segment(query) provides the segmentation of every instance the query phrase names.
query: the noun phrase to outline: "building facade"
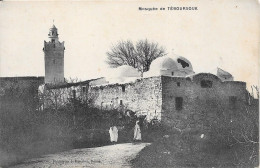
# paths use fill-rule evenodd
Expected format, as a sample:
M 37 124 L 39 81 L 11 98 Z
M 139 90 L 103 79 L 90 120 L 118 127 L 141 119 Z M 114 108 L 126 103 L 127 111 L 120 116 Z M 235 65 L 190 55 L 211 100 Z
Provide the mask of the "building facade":
M 154 119 L 156 119 L 168 126 L 175 126 L 179 128 L 187 127 L 187 124 L 193 124 L 187 122 L 195 121 L 196 115 L 204 113 L 206 115 L 214 121 L 218 114 L 225 112 L 227 114 L 233 112 L 239 112 L 242 106 L 248 105 L 248 93 L 246 89 L 246 85 L 244 82 L 230 81 L 222 81 L 215 75 L 207 73 L 200 73 L 187 77 L 181 77 L 159 76 L 139 79 L 132 83 L 118 84 L 110 84 L 98 86 L 93 85 L 89 87 L 88 94 L 92 96 L 94 106 L 104 110 L 115 109 L 123 110 L 125 112 L 130 110 L 134 112 L 138 115 L 145 115 L 148 122 Z M 201 118 L 198 115 L 197 118 Z
M 210 124 L 217 118 L 222 115 L 229 117 L 242 110 L 248 105 L 251 97 L 246 89 L 246 82 L 233 81 L 233 76 L 229 73 L 219 68 L 215 72 L 209 73 L 195 73 L 192 68 L 191 62 L 187 61 L 185 57 L 179 57 L 174 59 L 165 56 L 156 59 L 151 65 L 150 72 L 145 73 L 142 78 L 137 70 L 132 67 L 125 65 L 114 69 L 115 73 L 110 74 L 109 77 L 105 77 L 82 82 L 75 84 L 71 87 L 67 85 L 65 93 L 63 97 L 68 97 L 86 101 L 92 106 L 102 110 L 115 110 L 120 111 L 126 114 L 129 111 L 133 112 L 138 116 L 145 116 L 145 119 L 149 122 L 154 119 L 159 121 L 163 124 L 171 127 L 175 127 L 181 129 L 200 127 L 199 123 L 202 119 L 205 126 L 205 120 Z M 61 87 L 55 90 L 60 92 Z

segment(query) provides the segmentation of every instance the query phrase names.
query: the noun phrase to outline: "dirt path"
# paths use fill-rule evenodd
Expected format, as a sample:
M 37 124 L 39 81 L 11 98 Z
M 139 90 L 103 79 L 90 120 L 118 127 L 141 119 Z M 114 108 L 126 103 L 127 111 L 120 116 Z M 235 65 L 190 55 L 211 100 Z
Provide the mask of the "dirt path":
M 111 167 L 115 168 L 124 167 L 130 167 L 129 160 L 133 159 L 145 146 L 149 145 L 149 143 L 140 143 L 138 144 L 126 143 L 124 144 L 120 144 L 105 146 L 101 147 L 91 148 L 76 149 L 56 154 L 46 155 L 40 158 L 31 159 L 21 164 L 15 166 L 12 168 L 82 168 L 89 167 L 106 168 Z

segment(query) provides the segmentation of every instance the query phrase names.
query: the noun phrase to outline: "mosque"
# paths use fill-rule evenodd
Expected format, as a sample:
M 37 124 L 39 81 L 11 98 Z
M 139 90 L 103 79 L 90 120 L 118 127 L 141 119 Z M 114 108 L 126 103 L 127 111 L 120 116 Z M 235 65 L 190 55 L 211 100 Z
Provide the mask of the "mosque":
M 197 73 L 193 71 L 192 63 L 184 57 L 176 55 L 163 56 L 156 59 L 151 63 L 149 71 L 144 73 L 142 78 L 138 70 L 128 65 L 124 65 L 113 69 L 111 73 L 104 77 L 76 83 L 64 83 L 64 42 L 59 42 L 57 29 L 54 25 L 50 30 L 49 34 L 50 42 L 44 42 L 45 66 L 45 84 L 39 87 L 40 94 L 49 90 L 56 91 L 64 90 L 63 93 L 57 101 L 61 107 L 68 98 L 73 98 L 82 100 L 86 100 L 93 106 L 102 110 L 108 110 L 115 109 L 125 113 L 132 111 L 138 116 L 143 115 L 148 122 L 152 120 L 157 120 L 166 125 L 181 128 L 193 127 L 198 124 L 200 120 L 209 119 L 209 123 L 214 122 L 217 116 L 237 113 L 241 110 L 243 105 L 247 104 L 250 97 L 246 88 L 246 82 L 234 81 L 233 76 L 229 73 L 219 68 L 210 73 Z M 45 107 L 50 103 L 45 102 Z

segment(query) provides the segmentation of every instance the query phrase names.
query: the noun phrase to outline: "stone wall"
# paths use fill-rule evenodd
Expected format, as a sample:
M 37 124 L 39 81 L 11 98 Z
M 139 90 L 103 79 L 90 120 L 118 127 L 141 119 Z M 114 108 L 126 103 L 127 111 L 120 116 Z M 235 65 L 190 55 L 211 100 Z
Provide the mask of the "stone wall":
M 95 107 L 99 108 L 104 110 L 115 109 L 121 110 L 125 112 L 128 110 L 130 110 L 137 113 L 137 115 L 147 115 L 147 121 L 155 117 L 156 117 L 160 120 L 161 113 L 162 97 L 161 77 L 151 77 L 149 78 L 144 78 L 133 83 L 119 84 L 113 84 L 101 86 L 91 86 L 89 90 L 89 98 Z
M 234 112 L 239 112 L 242 106 L 246 104 L 246 97 L 247 93 L 246 88 L 246 84 L 243 82 L 238 82 L 232 81 L 222 82 L 217 76 L 210 74 L 206 73 L 202 73 L 193 76 L 185 78 L 171 77 L 162 76 L 162 117 L 163 121 L 166 125 L 175 127 L 179 129 L 189 129 L 197 127 L 201 130 L 201 127 L 210 126 L 214 121 L 220 114 L 229 115 Z M 178 103 L 178 98 L 182 100 L 182 105 L 178 104 L 182 107 L 176 107 Z M 201 81 L 206 81 L 206 86 L 201 86 Z M 205 120 L 209 120 L 207 124 L 205 124 Z
M 81 101 L 79 102 L 87 101 L 88 91 L 89 85 L 89 81 L 85 81 L 83 82 L 71 83 L 51 84 L 45 84 L 41 86 L 40 86 L 38 95 L 41 101 L 41 107 L 44 108 L 59 108 L 63 107 L 67 105 L 73 101 Z
M 54 108 L 52 107 L 58 108 L 62 107 L 67 104 L 74 100 L 87 103 L 89 94 L 88 95 L 89 86 L 92 85 L 96 85 L 101 83 L 105 83 L 103 78 L 98 78 L 96 79 L 91 79 L 89 80 L 72 83 L 50 83 L 44 84 L 39 87 L 39 93 L 38 95 L 41 100 L 41 107 L 44 108 Z
M 25 89 L 29 87 L 29 86 L 33 86 L 37 88 L 38 88 L 39 85 L 44 83 L 44 77 L 33 77 L 27 76 L 29 77 L 0 77 L 0 85 L 1 89 L 7 88 L 5 89 L 12 87 L 13 85 L 17 85 L 15 86 L 18 87 L 22 89 Z

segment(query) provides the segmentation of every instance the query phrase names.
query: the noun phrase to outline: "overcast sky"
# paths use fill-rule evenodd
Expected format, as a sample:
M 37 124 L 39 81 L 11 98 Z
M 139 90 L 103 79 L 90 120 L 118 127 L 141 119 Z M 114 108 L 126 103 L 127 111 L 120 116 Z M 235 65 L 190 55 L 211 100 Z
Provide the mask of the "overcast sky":
M 129 1 L 89 2 L 0 2 L 0 76 L 44 76 L 44 54 L 42 50 L 44 42 L 44 40 L 48 40 L 48 32 L 54 18 L 60 37 L 60 41 L 65 41 L 65 77 L 78 78 L 82 80 L 99 77 L 108 71 L 105 61 L 107 52 L 113 44 L 120 40 L 131 40 L 134 42 L 140 39 L 147 39 L 158 43 L 166 48 L 170 56 L 174 48 L 174 54 L 183 56 L 191 61 L 195 72 L 201 72 L 210 70 L 214 68 L 219 67 L 233 74 L 235 80 L 244 81 L 250 84 L 257 84 L 259 76 L 259 65 L 260 14 L 259 5 L 256 0 L 220 0 L 216 1 L 208 0 L 202 0 L 198 1 L 186 0 L 172 1 L 162 0 L 164 1 L 150 2 L 146 1 L 140 2 Z M 197 7 L 199 10 L 189 11 L 166 10 L 171 6 L 185 6 Z M 166 11 L 139 11 L 138 7 L 165 7 Z

